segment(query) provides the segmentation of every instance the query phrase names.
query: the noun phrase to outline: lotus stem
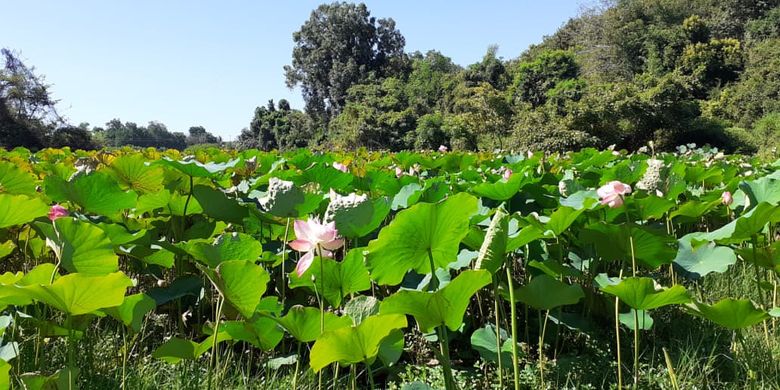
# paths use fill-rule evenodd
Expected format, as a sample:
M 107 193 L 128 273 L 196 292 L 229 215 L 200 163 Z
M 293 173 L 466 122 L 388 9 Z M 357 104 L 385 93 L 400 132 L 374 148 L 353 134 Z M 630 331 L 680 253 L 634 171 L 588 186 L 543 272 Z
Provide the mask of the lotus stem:
M 213 332 L 212 351 L 212 365 L 209 369 L 208 387 L 211 388 L 212 384 L 212 379 L 213 371 L 219 367 L 219 359 L 217 347 L 218 346 L 218 342 L 219 326 L 223 308 L 223 304 L 224 300 L 221 294 L 219 294 L 217 302 L 217 311 L 215 319 L 215 324 Z M 214 378 L 218 383 L 219 379 L 218 378 Z
M 372 390 L 376 388 L 373 376 L 373 372 L 370 364 L 367 358 L 364 360 L 364 364 L 366 365 L 368 377 L 369 379 L 370 387 Z
M 281 284 L 280 288 L 281 292 L 280 300 L 282 307 L 284 307 L 285 301 L 286 287 L 287 281 L 285 269 L 286 253 L 286 249 L 288 245 L 288 241 L 290 222 L 291 218 L 287 217 L 286 221 L 284 239 L 284 243 L 282 248 L 281 271 Z
M 674 369 L 672 361 L 665 347 L 662 347 L 662 349 L 664 356 L 672 387 L 675 390 L 679 390 L 679 386 L 676 375 Z
M 502 361 L 501 357 L 502 353 L 500 331 L 499 297 L 497 283 L 495 279 L 493 280 L 494 300 L 495 324 L 496 344 L 497 352 L 497 371 L 499 384 L 499 388 L 502 389 L 504 388 L 503 383 L 503 372 Z M 512 337 L 514 338 L 514 334 Z
M 619 317 L 619 298 L 615 297 L 615 321 L 616 343 L 617 365 L 618 386 L 618 390 L 622 389 L 622 366 L 620 346 L 620 341 L 619 324 L 620 326 Z M 623 270 L 621 269 L 620 273 L 619 278 L 622 278 Z
M 511 268 L 509 263 L 505 268 L 510 298 L 510 316 L 512 344 L 512 352 L 513 372 L 514 386 L 515 390 L 519 390 L 519 375 L 517 345 L 516 340 L 517 334 L 516 311 L 516 306 L 514 298 L 514 292 Z M 499 347 L 499 357 L 501 350 Z
M 193 189 L 194 185 L 193 176 L 189 176 L 189 190 L 187 198 L 186 198 L 184 207 L 183 212 L 183 219 L 186 220 L 188 206 L 191 199 L 193 193 Z
M 639 376 L 639 366 L 638 362 L 639 358 L 639 342 L 638 311 L 635 309 L 633 309 L 634 315 L 634 359 L 633 363 L 634 375 L 634 388 L 636 388 L 638 384 Z M 629 238 L 630 250 L 632 262 L 632 268 L 633 276 L 636 277 L 636 265 L 634 244 L 633 237 L 629 233 Z
M 297 355 L 297 357 L 294 371 L 292 381 L 292 388 L 293 390 L 297 390 L 297 381 L 299 372 L 301 356 L 301 351 L 302 343 L 298 341 L 296 357 Z
M 437 333 L 439 340 L 440 348 L 440 352 L 443 368 L 445 380 L 445 387 L 447 390 L 451 390 L 455 389 L 455 385 L 453 377 L 451 364 L 449 356 L 449 346 L 448 335 L 446 325 L 441 325 L 437 327 Z M 432 253 L 430 248 L 427 250 L 431 272 L 431 280 L 429 284 L 429 290 L 434 291 L 438 286 L 438 279 L 435 273 L 436 268 Z

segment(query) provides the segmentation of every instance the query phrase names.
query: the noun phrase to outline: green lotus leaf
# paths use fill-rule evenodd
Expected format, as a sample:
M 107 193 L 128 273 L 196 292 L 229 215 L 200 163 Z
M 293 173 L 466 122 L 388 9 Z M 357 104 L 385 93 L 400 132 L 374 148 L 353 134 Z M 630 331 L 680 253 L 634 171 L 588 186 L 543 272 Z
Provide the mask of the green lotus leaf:
M 577 210 L 586 209 L 592 209 L 599 204 L 599 198 L 595 190 L 582 190 L 574 193 L 569 196 L 564 198 L 560 198 L 560 202 L 561 206 L 569 207 Z
M 212 162 L 205 164 L 193 159 L 189 160 L 175 160 L 165 157 L 153 163 L 155 164 L 172 168 L 192 177 L 199 177 L 208 178 L 213 176 L 237 165 L 240 159 L 236 159 L 223 163 L 216 163 Z
M 168 203 L 165 207 L 166 214 L 177 216 L 185 216 L 195 215 L 203 213 L 203 208 L 199 201 L 194 197 L 189 197 L 188 195 L 175 192 L 170 195 Z
M 391 208 L 394 210 L 404 209 L 409 207 L 417 202 L 422 194 L 423 188 L 420 184 L 416 183 L 409 183 L 401 188 L 395 195 L 392 202 Z
M 578 303 L 585 296 L 581 287 L 577 284 L 570 285 L 555 279 L 545 274 L 533 277 L 529 283 L 519 288 L 515 292 L 515 299 L 537 309 L 544 310 L 549 310 L 561 306 Z
M 390 334 L 381 341 L 377 357 L 385 367 L 390 367 L 396 363 L 397 363 L 404 351 L 404 333 L 402 329 L 395 329 L 390 332 Z
M 553 232 L 557 236 L 562 234 L 582 213 L 586 209 L 576 209 L 565 206 L 561 206 L 550 215 L 549 219 L 545 224 L 545 228 Z
M 398 285 L 408 270 L 413 269 L 419 273 L 431 273 L 431 266 L 428 253 L 432 254 L 434 266 L 442 269 L 457 258 L 460 241 L 468 234 L 469 218 L 477 210 L 477 199 L 462 192 L 439 203 L 419 203 L 398 213 L 392 222 L 381 230 L 377 239 L 371 241 L 368 246 L 367 265 L 371 273 L 372 278 L 380 284 L 391 285 Z
M 683 304 L 691 301 L 686 289 L 680 285 L 675 285 L 669 288 L 664 288 L 656 289 L 655 281 L 647 277 L 630 277 L 624 279 L 618 284 L 604 286 L 600 288 L 603 292 L 617 297 L 630 307 L 636 310 L 649 310 L 664 306 L 675 304 Z
M 250 320 L 240 321 L 227 321 L 220 323 L 219 329 L 220 333 L 226 334 L 230 340 L 234 340 L 247 342 L 258 348 L 268 351 L 276 347 L 283 337 L 283 331 L 277 323 L 273 319 L 265 317 L 257 317 Z
M 746 299 L 738 299 L 726 298 L 712 305 L 695 302 L 695 306 L 691 308 L 693 313 L 701 316 L 719 325 L 732 330 L 737 330 L 749 327 L 759 323 L 770 317 L 766 311 L 756 308 L 750 300 Z
M 742 182 L 739 186 L 742 191 L 750 198 L 750 204 L 755 205 L 764 202 L 774 205 L 778 205 L 780 202 L 780 179 L 769 176 L 765 176 L 755 180 Z
M 203 287 L 203 281 L 200 276 L 191 275 L 187 275 L 175 279 L 168 286 L 162 287 L 156 287 L 148 291 L 147 294 L 155 300 L 158 306 L 186 296 L 191 296 L 196 297 L 200 296 Z
M 223 192 L 213 188 L 201 185 L 196 185 L 193 190 L 193 196 L 201 206 L 205 214 L 215 219 L 238 224 L 242 223 L 244 219 L 248 214 L 247 208 L 239 204 L 237 200 L 230 198 Z
M 653 269 L 672 262 L 675 257 L 676 252 L 673 247 L 675 243 L 673 238 L 663 233 L 635 224 L 628 224 L 614 225 L 601 222 L 589 225 L 580 232 L 580 239 L 586 244 L 595 244 L 597 254 L 607 260 L 631 262 L 631 249 L 630 238 L 633 238 L 634 254 L 636 259 L 641 263 Z
M 349 238 L 357 238 L 367 235 L 379 227 L 390 211 L 390 204 L 388 199 L 384 198 L 379 198 L 374 200 L 365 199 L 359 202 L 353 203 L 342 201 L 331 201 L 326 212 L 326 219 L 334 221 L 338 231 L 341 236 Z
M 227 233 L 220 236 L 212 243 L 199 241 L 191 242 L 182 245 L 181 247 L 194 258 L 213 269 L 221 263 L 225 261 L 238 260 L 253 262 L 259 259 L 263 252 L 262 246 L 259 241 L 246 234 L 240 233 Z
M 46 194 L 55 201 L 62 202 L 68 201 L 81 207 L 86 211 L 96 214 L 109 216 L 125 209 L 130 209 L 136 207 L 137 195 L 132 191 L 123 191 L 114 179 L 105 173 L 96 172 L 86 175 L 79 175 L 71 181 L 66 181 L 56 176 L 47 176 L 44 181 Z
M 340 190 L 339 191 L 347 189 L 354 179 L 353 174 L 342 172 L 329 165 L 317 164 L 306 170 L 299 176 L 297 181 L 299 184 L 312 183 L 317 183 L 326 193 L 328 189 Z
M 8 241 L 1 243 L 0 244 L 0 260 L 6 257 L 12 253 L 16 248 L 16 246 L 13 241 L 8 240 L 10 241 Z
M 47 243 L 60 261 L 63 268 L 72 273 L 76 272 L 87 275 L 100 275 L 118 271 L 118 257 L 114 251 L 114 246 L 109 238 L 101 228 L 90 223 L 67 217 L 56 219 L 52 230 L 48 224 L 37 224 L 36 226 L 47 238 Z
M 126 296 L 121 305 L 109 308 L 105 310 L 107 314 L 123 323 L 125 326 L 129 327 L 135 332 L 139 332 L 141 328 L 144 317 L 150 312 L 156 308 L 156 303 L 154 299 L 147 295 L 142 293 Z
M 620 313 L 618 317 L 621 324 L 625 326 L 630 330 L 634 330 L 635 320 L 636 319 L 639 330 L 650 330 L 654 322 L 653 319 L 647 311 L 630 309 L 630 311 L 625 313 Z M 636 313 L 636 318 L 635 317 L 635 311 Z
M 323 259 L 316 257 L 306 272 L 299 278 L 295 272 L 290 273 L 290 288 L 309 287 L 313 292 L 315 288 L 333 307 L 340 307 L 343 298 L 354 293 L 371 289 L 370 277 L 363 261 L 365 248 L 352 248 L 341 263 L 331 259 Z
M 126 289 L 134 284 L 125 274 L 118 272 L 106 275 L 97 276 L 74 273 L 63 276 L 54 281 L 51 285 L 31 285 L 23 288 L 33 299 L 47 304 L 70 315 L 78 315 L 90 313 L 98 310 L 118 306 L 123 303 Z
M 521 174 L 514 174 L 507 180 L 500 180 L 493 183 L 487 182 L 481 183 L 472 187 L 471 190 L 475 195 L 486 198 L 498 201 L 505 201 L 510 199 L 519 192 L 525 177 Z
M 673 200 L 656 196 L 657 195 L 650 195 L 644 198 L 632 198 L 633 207 L 638 211 L 639 217 L 643 220 L 650 220 L 663 218 L 667 212 L 673 208 L 676 204 Z
M 344 305 L 344 311 L 345 314 L 352 318 L 354 325 L 358 325 L 365 319 L 371 316 L 379 313 L 380 304 L 381 302 L 377 299 L 371 296 L 361 295 L 357 295 Z
M 463 272 L 440 290 L 433 292 L 427 292 L 408 290 L 402 290 L 397 292 L 384 300 L 380 307 L 380 314 L 408 314 L 414 316 L 422 332 L 426 333 L 431 331 L 435 326 L 445 325 L 450 329 L 454 331 L 460 327 L 463 317 L 471 298 L 477 291 L 491 282 L 491 274 L 485 270 L 468 270 Z
M 216 270 L 206 269 L 204 271 L 208 276 L 225 299 L 234 307 L 246 318 L 252 317 L 270 280 L 270 276 L 264 268 L 252 262 L 243 260 L 222 261 L 216 268 Z
M 506 250 L 508 238 L 508 215 L 503 207 L 499 207 L 493 216 L 478 254 L 477 260 L 473 269 L 486 269 L 492 274 L 496 272 L 506 261 Z
M 670 218 L 675 218 L 680 216 L 689 218 L 693 220 L 700 218 L 714 208 L 721 204 L 720 198 L 719 200 L 706 202 L 705 201 L 691 200 L 683 204 L 675 210 L 670 213 Z
M 0 193 L 0 229 L 27 223 L 37 218 L 47 215 L 50 207 L 40 199 L 36 198 L 29 198 L 24 195 L 12 195 Z
M 114 159 L 105 171 L 117 181 L 121 188 L 133 190 L 141 194 L 159 192 L 163 187 L 164 173 L 163 169 L 158 166 L 153 166 L 146 162 L 142 155 L 135 154 L 122 156 Z
M 406 316 L 400 314 L 383 315 L 371 316 L 356 326 L 344 327 L 326 332 L 319 336 L 311 349 L 310 364 L 313 370 L 317 372 L 332 363 L 338 362 L 342 364 L 347 365 L 363 362 L 369 364 L 376 358 L 383 340 L 389 336 L 393 330 L 401 329 L 407 326 Z
M 505 330 L 501 329 L 497 336 L 496 328 L 489 324 L 484 327 L 474 331 L 470 339 L 472 347 L 478 352 L 482 359 L 492 362 L 498 362 L 500 353 L 502 362 L 512 362 L 512 341 Z
M 165 189 L 154 193 L 147 193 L 139 196 L 137 202 L 134 212 L 137 215 L 141 215 L 145 213 L 160 209 L 168 209 L 172 196 L 171 192 Z
M 740 243 L 750 239 L 755 234 L 761 231 L 767 223 L 772 223 L 780 221 L 780 206 L 775 206 L 768 203 L 760 203 L 728 224 L 714 231 L 704 234 L 698 235 L 695 240 L 704 241 L 714 241 L 720 244 L 731 244 Z
M 318 338 L 321 334 L 321 313 L 318 308 L 306 307 L 297 305 L 290 308 L 287 314 L 280 318 L 274 318 L 277 322 L 299 342 L 311 342 Z M 347 316 L 341 317 L 329 312 L 324 312 L 324 331 L 334 330 L 339 328 L 351 326 L 352 320 Z
M 677 256 L 673 262 L 687 273 L 694 278 L 699 278 L 711 273 L 722 273 L 727 271 L 729 266 L 735 264 L 737 259 L 733 249 L 725 246 L 717 246 L 714 242 L 710 242 L 698 245 L 694 247 L 691 242 L 699 233 L 691 233 L 678 240 L 679 246 Z
M 317 208 L 324 198 L 319 194 L 301 191 L 293 182 L 280 180 L 276 178 L 271 178 L 268 184 L 268 192 L 252 191 L 248 196 L 257 200 L 263 210 L 277 217 L 296 217 L 305 215 Z
M 36 176 L 24 171 L 14 164 L 8 162 L 0 161 L 0 193 L 15 195 L 26 195 L 32 197 L 36 196 Z

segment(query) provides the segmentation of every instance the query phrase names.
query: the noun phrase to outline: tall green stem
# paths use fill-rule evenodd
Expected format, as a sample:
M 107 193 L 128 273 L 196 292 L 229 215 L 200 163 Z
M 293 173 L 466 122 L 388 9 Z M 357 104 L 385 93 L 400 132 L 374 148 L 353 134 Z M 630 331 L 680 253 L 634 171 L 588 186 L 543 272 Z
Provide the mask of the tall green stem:
M 450 358 L 449 357 L 449 343 L 446 325 L 441 325 L 437 327 L 437 335 L 439 339 L 441 359 L 445 378 L 445 388 L 448 390 L 455 390 L 455 382 L 453 376 Z M 430 247 L 428 250 L 428 255 L 431 272 L 431 281 L 429 284 L 429 290 L 435 291 L 438 286 L 438 279 L 435 273 L 436 267 Z
M 500 321 L 499 304 L 499 300 L 498 285 L 496 279 L 493 280 L 494 302 L 496 343 L 496 350 L 500 352 L 497 355 L 497 371 L 499 384 L 499 388 L 502 389 L 504 388 L 503 383 L 503 371 L 501 353 Z M 514 334 L 513 337 L 513 343 L 514 341 Z
M 212 344 L 212 354 L 213 358 L 211 367 L 209 369 L 208 387 L 211 388 L 212 384 L 213 373 L 219 366 L 219 356 L 217 348 L 218 344 L 219 332 L 219 326 L 221 318 L 223 308 L 223 304 L 224 300 L 221 294 L 219 294 L 217 302 L 217 311 L 215 319 L 215 324 L 212 337 L 213 337 Z M 213 378 L 218 382 L 220 378 Z
M 518 359 L 517 342 L 516 303 L 515 303 L 512 273 L 509 263 L 505 268 L 510 298 L 510 316 L 512 344 L 512 352 L 513 372 L 514 386 L 515 390 L 519 390 L 519 363 Z M 501 350 L 499 348 L 499 356 Z
M 292 380 L 292 388 L 293 390 L 297 390 L 297 382 L 300 366 L 301 355 L 301 351 L 302 343 L 298 341 L 297 352 L 296 356 L 297 356 L 293 377 Z
M 615 327 L 616 343 L 617 365 L 618 386 L 618 390 L 622 389 L 622 362 L 621 357 L 620 338 L 619 325 L 620 327 L 619 316 L 619 298 L 615 296 Z M 622 278 L 623 272 L 622 267 L 618 278 Z
M 286 251 L 288 243 L 288 239 L 290 223 L 290 218 L 288 217 L 286 221 L 284 239 L 284 244 L 282 248 L 281 271 L 281 287 L 280 285 L 281 295 L 280 300 L 282 307 L 284 307 L 285 301 L 285 291 L 287 282 L 286 279 L 285 265 L 286 257 Z
M 372 390 L 376 388 L 373 376 L 373 372 L 371 366 L 371 365 L 367 359 L 366 360 L 365 358 L 364 363 L 366 365 L 368 377 L 369 377 L 370 386 Z

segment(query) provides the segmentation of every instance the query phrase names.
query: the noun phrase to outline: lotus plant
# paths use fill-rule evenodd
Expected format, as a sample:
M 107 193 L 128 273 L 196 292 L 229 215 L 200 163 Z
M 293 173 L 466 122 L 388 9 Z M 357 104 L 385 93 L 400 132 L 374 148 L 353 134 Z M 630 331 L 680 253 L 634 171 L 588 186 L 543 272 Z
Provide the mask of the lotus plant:
M 345 165 L 341 163 L 337 162 L 333 162 L 332 167 L 342 172 L 347 173 L 348 171 L 348 167 Z
M 48 217 L 52 222 L 59 218 L 64 217 L 69 215 L 69 213 L 67 209 L 66 209 L 62 206 L 58 204 L 54 204 L 50 209 L 49 214 L 48 212 Z
M 724 191 L 721 196 L 721 203 L 727 206 L 731 205 L 733 203 L 733 199 L 732 194 L 728 191 Z
M 514 172 L 510 169 L 505 167 L 504 166 L 502 174 L 502 178 L 505 180 L 509 180 L 511 177 L 513 173 Z
M 611 181 L 598 189 L 597 193 L 600 198 L 603 205 L 607 205 L 612 208 L 620 207 L 624 202 L 624 195 L 630 194 L 632 192 L 632 188 L 627 184 L 617 181 Z
M 305 253 L 298 261 L 296 267 L 296 272 L 299 277 L 310 267 L 314 259 L 315 251 L 319 251 L 320 257 L 332 257 L 332 251 L 337 249 L 344 245 L 344 240 L 338 237 L 338 232 L 333 221 L 326 223 L 321 222 L 317 217 L 310 217 L 307 221 L 297 220 L 294 223 L 294 231 L 297 238 L 289 244 L 296 251 Z

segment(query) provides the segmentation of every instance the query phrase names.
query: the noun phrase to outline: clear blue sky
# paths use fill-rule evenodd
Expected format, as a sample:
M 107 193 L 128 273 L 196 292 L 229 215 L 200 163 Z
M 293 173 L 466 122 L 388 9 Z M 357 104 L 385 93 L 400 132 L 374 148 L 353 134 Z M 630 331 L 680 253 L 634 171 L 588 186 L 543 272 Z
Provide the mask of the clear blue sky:
M 287 98 L 296 109 L 303 107 L 299 91 L 286 89 L 282 66 L 289 64 L 293 45 L 292 35 L 322 1 L 301 0 L 251 1 L 116 0 L 26 1 L 6 1 L 2 8 L 6 15 L 0 25 L 0 46 L 20 51 L 23 59 L 52 84 L 55 98 L 60 99 L 59 110 L 74 124 L 84 121 L 100 126 L 113 118 L 144 124 L 152 120 L 160 121 L 173 131 L 185 131 L 192 125 L 201 125 L 226 139 L 233 139 L 249 124 L 255 108 L 271 99 Z M 581 0 L 512 1 L 370 0 L 365 2 L 374 17 L 393 17 L 406 40 L 406 51 L 437 49 L 462 66 L 477 62 L 491 44 L 499 44 L 499 55 L 507 59 L 516 57 L 531 44 L 552 33 L 579 10 Z

